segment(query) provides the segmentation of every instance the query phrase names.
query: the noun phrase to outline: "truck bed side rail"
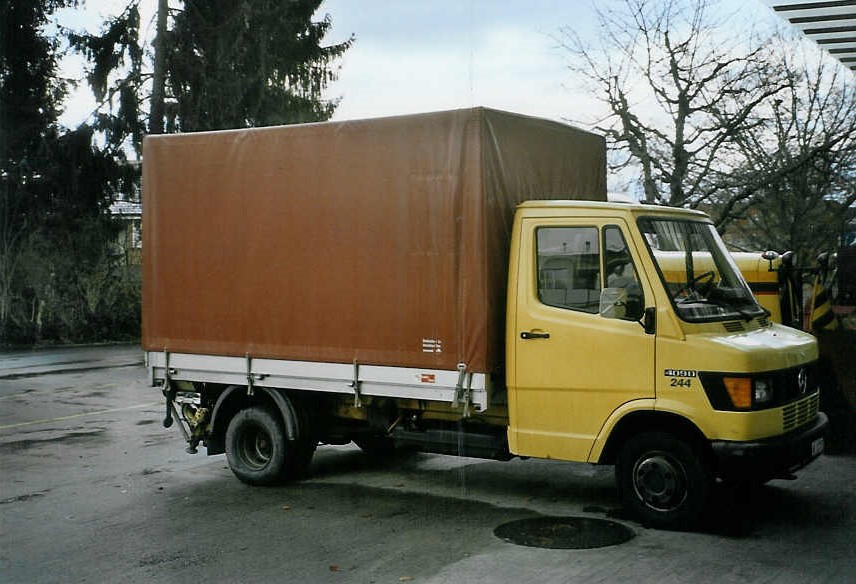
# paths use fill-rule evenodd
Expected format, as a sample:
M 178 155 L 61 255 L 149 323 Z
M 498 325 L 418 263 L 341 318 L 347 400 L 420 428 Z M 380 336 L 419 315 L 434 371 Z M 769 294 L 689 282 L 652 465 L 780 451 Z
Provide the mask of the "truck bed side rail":
M 243 385 L 254 384 L 266 387 L 354 395 L 357 406 L 360 396 L 386 397 L 460 403 L 462 395 L 470 397 L 464 400 L 464 410 L 485 411 L 489 406 L 489 386 L 487 376 L 483 373 L 466 372 L 461 369 L 453 371 L 355 364 L 295 361 L 256 358 L 157 352 L 146 352 L 146 359 L 151 385 L 160 385 L 168 374 L 171 381 L 207 382 L 228 385 Z

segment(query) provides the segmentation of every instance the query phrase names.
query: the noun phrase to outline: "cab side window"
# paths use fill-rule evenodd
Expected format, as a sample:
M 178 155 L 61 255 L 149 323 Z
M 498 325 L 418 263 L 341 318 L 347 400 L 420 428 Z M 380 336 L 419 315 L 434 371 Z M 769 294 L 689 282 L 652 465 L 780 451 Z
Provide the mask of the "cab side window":
M 622 318 L 637 320 L 642 312 L 644 305 L 644 300 L 638 274 L 633 263 L 632 258 L 622 233 L 618 226 L 611 225 L 604 228 L 603 233 L 603 256 L 605 280 L 605 288 L 615 289 L 614 293 L 626 306 Z
M 601 283 L 601 266 L 598 230 L 594 227 L 543 227 L 536 230 L 537 246 L 538 288 L 538 299 L 546 305 L 594 314 L 598 313 Z

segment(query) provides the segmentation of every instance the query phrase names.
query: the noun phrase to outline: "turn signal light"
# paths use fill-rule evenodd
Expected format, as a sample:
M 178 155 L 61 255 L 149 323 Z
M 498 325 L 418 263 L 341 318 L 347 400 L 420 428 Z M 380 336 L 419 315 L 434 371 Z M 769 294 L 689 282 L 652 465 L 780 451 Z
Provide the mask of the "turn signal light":
M 735 408 L 740 409 L 750 409 L 752 405 L 752 382 L 750 378 L 740 377 L 724 377 L 723 381 L 727 391 Z

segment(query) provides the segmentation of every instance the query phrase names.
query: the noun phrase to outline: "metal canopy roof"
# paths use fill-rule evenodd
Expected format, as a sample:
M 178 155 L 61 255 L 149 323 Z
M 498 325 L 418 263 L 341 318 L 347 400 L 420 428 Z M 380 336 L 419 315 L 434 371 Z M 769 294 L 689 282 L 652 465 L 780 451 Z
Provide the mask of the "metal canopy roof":
M 856 0 L 764 0 L 780 17 L 784 18 L 840 61 L 852 71 L 856 71 Z

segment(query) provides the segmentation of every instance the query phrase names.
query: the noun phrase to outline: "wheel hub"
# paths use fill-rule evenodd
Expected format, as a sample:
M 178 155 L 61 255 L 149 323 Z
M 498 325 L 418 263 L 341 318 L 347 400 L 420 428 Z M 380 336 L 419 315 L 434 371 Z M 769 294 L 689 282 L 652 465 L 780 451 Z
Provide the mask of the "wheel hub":
M 640 460 L 634 469 L 633 478 L 633 484 L 637 494 L 649 507 L 662 511 L 668 511 L 676 508 L 683 502 L 687 495 L 686 486 L 682 469 L 677 461 L 663 453 L 654 453 L 649 456 Z
M 273 444 L 270 436 L 261 428 L 255 427 L 246 430 L 241 437 L 240 444 L 240 453 L 245 463 L 249 466 L 256 469 L 264 468 L 270 461 L 273 455 Z

